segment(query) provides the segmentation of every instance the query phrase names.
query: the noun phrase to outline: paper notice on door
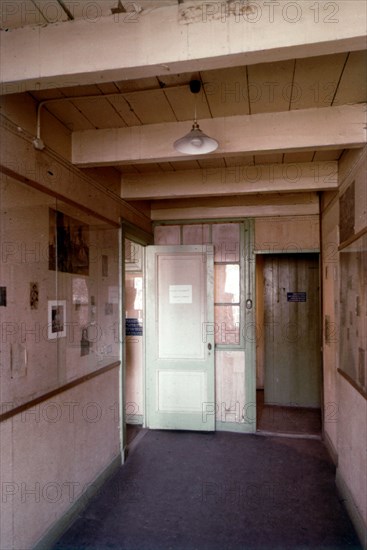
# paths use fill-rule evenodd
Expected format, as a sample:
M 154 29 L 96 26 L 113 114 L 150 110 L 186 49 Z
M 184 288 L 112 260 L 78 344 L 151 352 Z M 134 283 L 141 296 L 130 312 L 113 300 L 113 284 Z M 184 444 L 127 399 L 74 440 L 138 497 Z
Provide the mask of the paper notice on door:
M 119 302 L 119 290 L 118 286 L 112 286 L 108 287 L 108 302 L 112 304 L 118 304 Z
M 192 304 L 192 285 L 169 285 L 169 304 Z

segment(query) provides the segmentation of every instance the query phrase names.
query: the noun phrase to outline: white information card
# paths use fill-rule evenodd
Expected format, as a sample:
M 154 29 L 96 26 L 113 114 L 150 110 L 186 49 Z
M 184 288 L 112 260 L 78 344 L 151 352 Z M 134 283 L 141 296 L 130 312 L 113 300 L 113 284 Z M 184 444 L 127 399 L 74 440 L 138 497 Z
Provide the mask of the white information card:
M 169 304 L 192 304 L 192 285 L 169 285 Z

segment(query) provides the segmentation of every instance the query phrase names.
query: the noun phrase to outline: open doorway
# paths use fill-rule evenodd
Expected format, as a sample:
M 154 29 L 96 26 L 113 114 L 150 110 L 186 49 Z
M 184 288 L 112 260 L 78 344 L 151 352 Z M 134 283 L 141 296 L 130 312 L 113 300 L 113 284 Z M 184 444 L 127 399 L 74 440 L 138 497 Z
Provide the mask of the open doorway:
M 125 336 L 125 393 L 124 397 L 126 426 L 126 441 L 128 446 L 139 433 L 144 423 L 144 361 L 143 338 L 144 312 L 144 247 L 128 239 L 125 239 Z
M 319 272 L 319 254 L 280 254 L 258 255 L 257 260 L 257 324 L 259 328 L 259 337 L 257 343 L 257 373 L 256 377 L 257 411 L 257 431 L 314 436 L 321 436 L 321 370 L 320 337 Z

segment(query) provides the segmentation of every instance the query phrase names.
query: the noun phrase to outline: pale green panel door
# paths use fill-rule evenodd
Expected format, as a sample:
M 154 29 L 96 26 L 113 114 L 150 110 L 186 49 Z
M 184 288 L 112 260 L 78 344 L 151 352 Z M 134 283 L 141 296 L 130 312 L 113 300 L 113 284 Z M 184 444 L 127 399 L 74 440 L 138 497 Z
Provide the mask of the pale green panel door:
M 214 318 L 213 295 L 213 246 L 198 246 L 161 246 L 147 247 L 146 294 L 146 380 L 147 424 L 150 429 L 172 429 L 214 431 L 215 426 L 214 365 Z

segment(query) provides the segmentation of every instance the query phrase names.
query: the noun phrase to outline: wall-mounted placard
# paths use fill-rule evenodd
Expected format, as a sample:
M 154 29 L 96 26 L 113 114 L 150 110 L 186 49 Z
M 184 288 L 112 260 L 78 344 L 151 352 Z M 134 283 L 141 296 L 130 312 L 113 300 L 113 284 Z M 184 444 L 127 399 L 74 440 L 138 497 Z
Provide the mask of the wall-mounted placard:
M 305 292 L 288 292 L 287 295 L 287 301 L 290 302 L 306 302 L 307 300 L 307 293 Z
M 192 285 L 169 285 L 169 304 L 192 304 Z

